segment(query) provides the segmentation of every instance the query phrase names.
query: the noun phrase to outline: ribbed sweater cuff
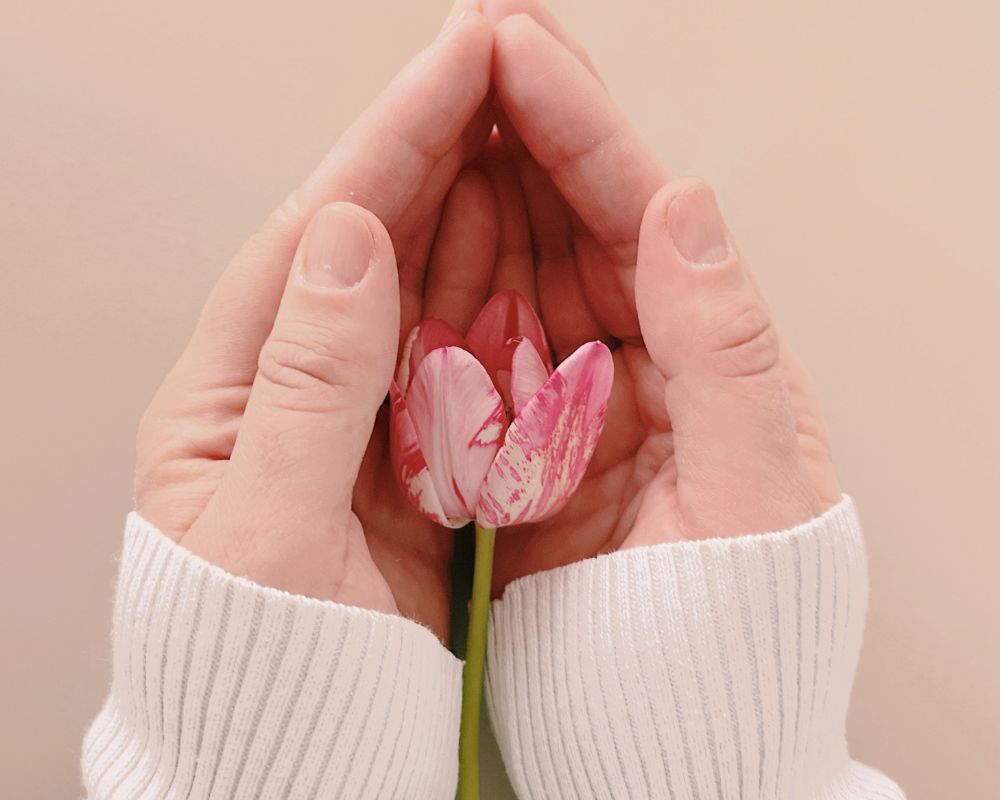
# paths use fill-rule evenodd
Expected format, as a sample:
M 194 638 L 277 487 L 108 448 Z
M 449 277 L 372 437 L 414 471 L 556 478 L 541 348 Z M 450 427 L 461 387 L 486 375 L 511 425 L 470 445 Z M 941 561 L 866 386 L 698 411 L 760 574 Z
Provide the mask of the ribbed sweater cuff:
M 181 798 L 185 797 L 312 798 L 453 797 L 457 778 L 457 741 L 462 667 L 429 630 L 403 618 L 287 594 L 225 573 L 172 542 L 135 513 L 128 520 L 114 612 L 112 685 L 110 695 L 85 738 L 83 760 L 84 781 L 90 798 Z
M 848 497 L 821 517 L 785 532 L 630 549 L 515 581 L 492 607 L 487 694 L 494 727 L 512 782 L 520 798 L 665 798 L 746 797 L 815 798 L 902 797 L 897 788 L 880 774 L 849 761 L 845 739 L 845 717 L 862 636 L 867 599 L 866 559 L 854 505 Z

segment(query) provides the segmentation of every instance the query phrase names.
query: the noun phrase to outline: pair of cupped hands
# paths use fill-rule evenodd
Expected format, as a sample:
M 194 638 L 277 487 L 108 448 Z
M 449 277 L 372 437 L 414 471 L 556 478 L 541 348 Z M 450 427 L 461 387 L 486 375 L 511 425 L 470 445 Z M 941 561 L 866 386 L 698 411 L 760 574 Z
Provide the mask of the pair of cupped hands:
M 712 191 L 699 180 L 672 178 L 612 101 L 585 52 L 536 0 L 459 0 L 436 39 L 409 63 L 236 255 L 209 296 L 191 340 L 149 406 L 138 431 L 135 501 L 139 513 L 182 546 L 227 571 L 276 589 L 412 618 L 448 641 L 454 531 L 435 525 L 410 505 L 398 488 L 389 459 L 387 394 L 401 341 L 423 317 L 441 317 L 464 333 L 489 297 L 501 289 L 517 289 L 541 315 L 556 363 L 585 341 L 601 339 L 613 349 L 615 373 L 604 433 L 580 489 L 564 509 L 545 521 L 503 529 L 497 539 L 493 595 L 514 579 L 622 548 L 778 530 L 806 521 L 840 499 L 822 419 L 807 377 L 781 341 L 752 276 L 721 217 Z

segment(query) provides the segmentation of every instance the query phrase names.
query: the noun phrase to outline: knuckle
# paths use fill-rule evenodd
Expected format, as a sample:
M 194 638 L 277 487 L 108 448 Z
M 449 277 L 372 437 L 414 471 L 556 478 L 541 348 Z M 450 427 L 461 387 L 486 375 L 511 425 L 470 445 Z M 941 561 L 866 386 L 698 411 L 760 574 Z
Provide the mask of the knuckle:
M 707 355 L 717 373 L 725 377 L 750 377 L 764 374 L 776 369 L 779 363 L 780 351 L 779 338 L 768 310 L 762 303 L 755 299 L 727 310 L 724 321 L 709 329 L 704 338 Z
M 797 440 L 800 452 L 807 461 L 822 463 L 830 460 L 831 454 L 829 443 L 823 438 L 812 432 L 800 430 L 797 431 Z
M 137 475 L 144 475 L 152 471 L 154 465 L 163 460 L 173 438 L 170 434 L 172 426 L 164 411 L 162 397 L 165 388 L 161 386 L 156 395 L 141 416 L 136 430 L 135 441 L 135 459 Z
M 140 419 L 136 430 L 135 443 L 135 451 L 137 462 L 141 464 L 154 448 L 154 442 L 156 442 L 158 426 L 157 421 L 151 410 L 148 407 Z
M 275 386 L 324 401 L 328 407 L 340 392 L 353 390 L 361 385 L 364 372 L 362 355 L 355 349 L 340 346 L 329 330 L 314 324 L 297 322 L 284 324 L 274 330 L 262 348 L 258 359 L 258 374 L 262 379 Z
M 803 450 L 809 450 L 811 455 L 829 457 L 831 453 L 831 445 L 828 433 L 822 420 L 812 414 L 799 412 L 796 416 L 796 432 L 802 445 Z

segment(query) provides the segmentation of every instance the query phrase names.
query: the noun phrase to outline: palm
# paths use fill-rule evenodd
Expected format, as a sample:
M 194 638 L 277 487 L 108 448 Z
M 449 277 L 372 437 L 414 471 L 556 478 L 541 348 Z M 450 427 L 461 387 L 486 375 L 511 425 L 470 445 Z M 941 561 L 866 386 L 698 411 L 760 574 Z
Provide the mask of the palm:
M 136 491 L 137 507 L 145 516 L 178 541 L 190 542 L 189 531 L 202 522 L 229 469 L 255 373 L 247 370 L 222 387 L 168 378 L 150 408 L 140 431 Z M 399 270 L 402 333 L 406 334 L 424 315 L 446 316 L 458 325 L 468 326 L 488 296 L 496 246 L 496 203 L 482 174 L 461 172 L 446 190 L 418 191 L 395 225 L 390 227 Z M 384 579 L 401 613 L 431 628 L 444 641 L 448 640 L 450 596 L 450 565 L 455 533 L 431 523 L 409 505 L 397 488 L 388 457 L 387 406 L 378 413 L 354 491 L 352 529 L 361 530 L 380 575 L 366 576 L 372 582 Z M 331 535 L 330 547 L 339 558 L 343 549 Z M 457 262 L 465 267 L 459 272 L 448 269 Z M 469 128 L 482 128 L 482 120 Z
M 614 349 L 615 376 L 604 433 L 584 480 L 569 505 L 549 520 L 507 528 L 498 536 L 493 589 L 497 596 L 512 579 L 616 549 L 625 537 L 648 485 L 672 456 L 669 426 L 662 398 L 662 379 L 651 363 L 635 328 L 632 300 L 625 298 L 615 276 L 622 255 L 601 246 L 574 214 L 541 167 L 528 154 L 510 128 L 504 124 L 504 139 L 494 135 L 481 162 L 497 193 L 502 222 L 493 289 L 514 288 L 535 302 L 558 361 L 588 340 L 603 339 Z
M 496 597 L 509 582 L 522 576 L 568 564 L 602 553 L 615 551 L 625 538 L 648 486 L 672 456 L 669 426 L 662 421 L 663 411 L 649 400 L 658 393 L 647 377 L 634 371 L 630 363 L 637 359 L 648 360 L 642 347 L 626 345 L 615 351 L 615 381 L 604 433 L 587 473 L 575 495 L 561 512 L 546 520 L 505 529 L 498 538 L 493 587 Z
M 632 281 L 638 244 L 639 215 L 634 219 L 631 237 L 612 246 L 604 246 L 557 189 L 546 171 L 531 157 L 508 122 L 503 142 L 494 136 L 484 160 L 498 185 L 501 205 L 508 208 L 499 252 L 520 253 L 520 258 L 497 262 L 501 280 L 494 287 L 512 286 L 535 298 L 557 359 L 561 359 L 585 341 L 601 338 L 614 350 L 615 376 L 604 433 L 583 482 L 567 506 L 550 519 L 507 529 L 498 538 L 492 594 L 497 597 L 511 580 L 627 546 L 704 535 L 692 521 L 706 504 L 702 491 L 683 479 L 675 459 L 674 434 L 664 396 L 665 378 L 650 358 L 638 327 Z M 816 395 L 805 371 L 783 343 L 778 366 L 786 385 L 803 465 L 824 508 L 836 502 L 841 494 L 829 458 L 829 447 Z M 647 165 L 650 184 L 663 178 L 659 166 L 652 162 Z M 531 248 L 517 248 L 524 241 L 531 242 Z
M 563 358 L 585 341 L 602 338 L 615 348 L 615 379 L 604 435 L 581 487 L 565 509 L 546 521 L 504 529 L 498 540 L 493 593 L 498 594 L 512 579 L 616 549 L 625 537 L 649 483 L 662 469 L 672 454 L 668 422 L 662 400 L 662 380 L 630 325 L 635 314 L 620 308 L 620 290 L 601 282 L 600 273 L 612 276 L 617 255 L 597 246 L 538 166 L 520 149 L 515 135 L 509 133 L 506 144 L 495 134 L 477 166 L 489 179 L 488 183 L 480 173 L 464 173 L 441 211 L 428 215 L 428 220 L 441 222 L 433 229 L 420 228 L 408 241 L 429 242 L 419 268 L 408 274 L 404 264 L 414 265 L 412 253 L 400 251 L 403 314 L 402 337 L 421 317 L 438 316 L 464 332 L 489 296 L 502 288 L 516 288 L 539 308 L 557 359 Z M 450 605 L 450 566 L 455 533 L 430 522 L 409 505 L 397 488 L 388 455 L 386 407 L 379 415 L 355 492 L 354 508 L 364 528 L 373 558 L 390 586 L 402 613 L 425 624 L 446 638 Z M 584 270 L 599 276 L 586 287 L 579 277 Z
M 497 594 L 511 579 L 615 549 L 625 536 L 645 488 L 671 455 L 669 429 L 662 401 L 661 381 L 640 344 L 625 344 L 596 320 L 589 297 L 576 277 L 580 268 L 572 249 L 554 253 L 550 245 L 568 235 L 572 214 L 536 165 L 494 135 L 477 167 L 490 178 L 486 182 L 480 173 L 465 173 L 449 196 L 435 230 L 420 230 L 409 240 L 432 242 L 412 281 L 402 265 L 414 263 L 411 254 L 400 252 L 403 312 L 402 337 L 422 316 L 442 317 L 464 333 L 488 297 L 502 288 L 516 288 L 539 307 L 557 358 L 563 358 L 583 342 L 600 338 L 615 346 L 615 381 L 605 431 L 584 482 L 567 507 L 548 521 L 504 529 L 498 540 L 494 587 Z M 450 565 L 455 533 L 426 520 L 399 492 L 389 460 L 387 436 L 388 408 L 381 409 L 355 492 L 354 508 L 364 528 L 374 561 L 391 587 L 402 614 L 422 622 L 446 638 L 450 605 Z M 626 337 L 629 314 L 621 314 L 617 326 L 613 308 L 607 326 Z M 592 246 L 587 250 L 595 268 L 615 257 Z M 573 280 L 551 280 L 553 265 L 565 271 Z M 439 211 L 427 216 L 437 221 Z
M 612 276 L 616 254 L 596 246 L 541 170 L 519 147 L 515 136 L 509 133 L 506 144 L 495 134 L 477 165 L 481 172 L 463 173 L 441 211 L 437 209 L 407 241 L 425 256 L 416 269 L 413 253 L 400 249 L 403 314 L 401 337 L 423 316 L 442 317 L 464 333 L 488 297 L 502 288 L 516 288 L 539 308 L 557 359 L 564 358 L 583 342 L 601 338 L 615 347 L 615 378 L 605 431 L 584 482 L 567 507 L 547 521 L 504 529 L 498 541 L 494 585 L 495 593 L 518 577 L 614 549 L 623 541 L 647 486 L 672 455 L 669 428 L 662 399 L 662 382 L 630 324 L 635 314 L 620 308 L 620 291 L 615 285 L 613 299 L 599 277 L 586 287 L 578 277 L 584 271 Z M 455 533 L 430 522 L 413 509 L 398 490 L 388 457 L 386 407 L 379 415 L 355 492 L 354 508 L 364 528 L 374 560 L 390 586 L 402 613 L 429 626 L 445 638 L 450 605 L 450 565 Z M 594 294 L 606 301 L 591 302 Z

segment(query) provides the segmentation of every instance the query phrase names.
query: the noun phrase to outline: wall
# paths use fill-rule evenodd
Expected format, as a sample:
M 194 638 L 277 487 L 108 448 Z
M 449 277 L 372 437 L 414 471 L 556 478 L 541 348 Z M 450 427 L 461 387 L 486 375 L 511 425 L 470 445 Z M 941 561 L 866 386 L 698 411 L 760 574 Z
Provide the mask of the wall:
M 1000 53 L 994 40 L 1000 19 L 995 3 L 906 0 L 780 3 L 562 0 L 554 8 L 590 48 L 613 93 L 677 173 L 700 173 L 715 185 L 738 239 L 754 262 L 781 325 L 819 381 L 833 432 L 842 482 L 859 502 L 869 535 L 873 588 L 870 622 L 849 725 L 853 750 L 903 783 L 913 799 L 993 796 L 1000 739 L 1000 638 L 997 566 L 1000 561 L 1000 413 L 997 216 L 1000 211 Z M 207 290 L 231 253 L 401 64 L 439 26 L 444 2 L 293 3 L 139 3 L 56 0 L 19 4 L 6 1 L 0 14 L 0 387 L 0 534 L 3 538 L 0 568 L 1 795 L 31 799 L 75 795 L 80 734 L 105 692 L 109 661 L 107 630 L 121 523 L 129 507 L 132 433 L 145 402 L 183 344 Z

